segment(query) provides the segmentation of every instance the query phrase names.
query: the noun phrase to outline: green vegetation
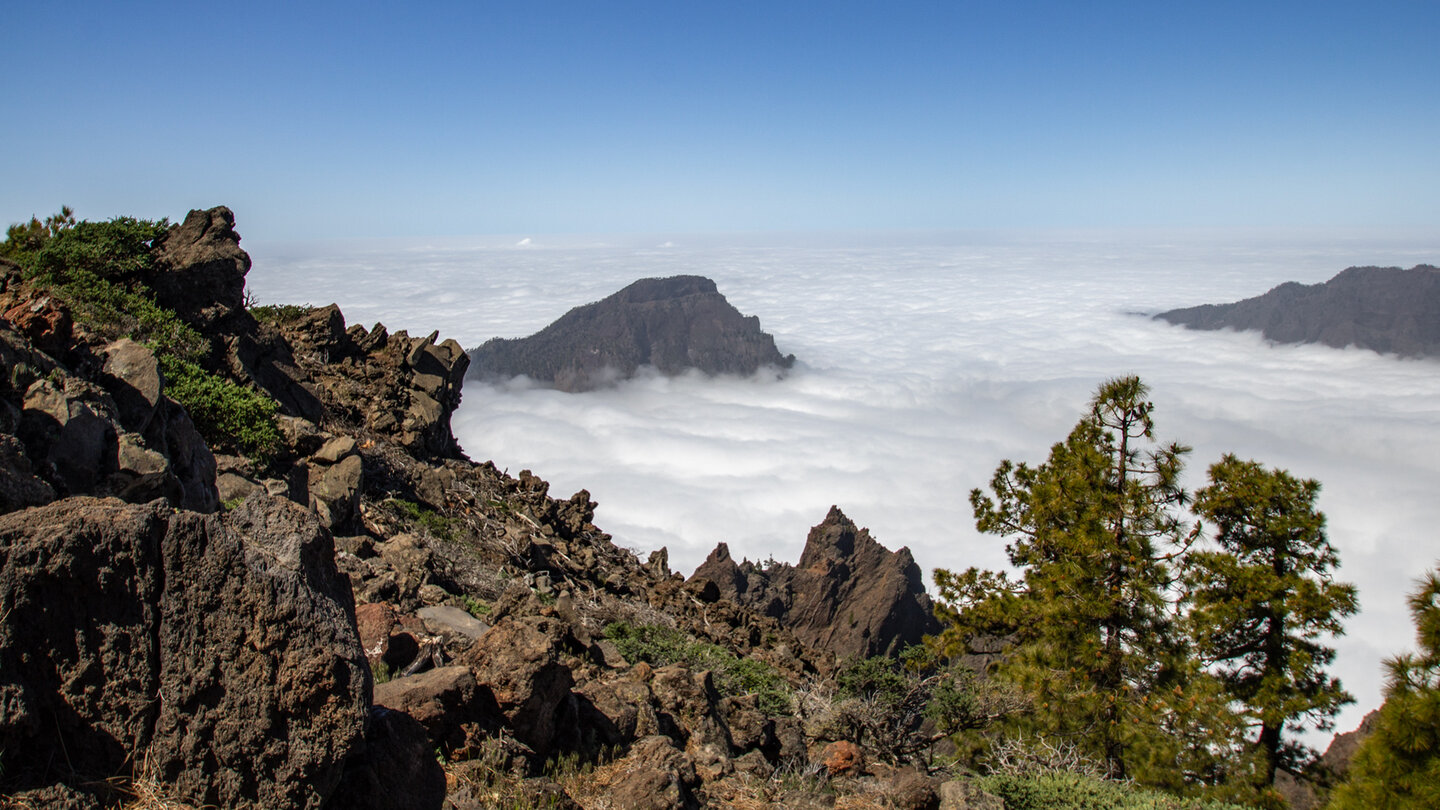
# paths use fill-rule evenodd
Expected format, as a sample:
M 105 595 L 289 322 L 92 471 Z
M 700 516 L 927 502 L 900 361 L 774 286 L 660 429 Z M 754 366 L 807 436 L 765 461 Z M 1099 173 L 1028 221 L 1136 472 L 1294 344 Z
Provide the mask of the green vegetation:
M 76 321 L 109 339 L 128 337 L 146 345 L 157 356 L 167 383 L 166 392 L 185 408 L 212 449 L 243 453 L 265 462 L 279 449 L 281 438 L 275 418 L 277 405 L 268 395 L 203 368 L 210 350 L 209 342 L 172 311 L 158 304 L 143 279 L 155 266 L 154 244 L 171 228 L 167 220 L 150 221 L 121 216 L 106 222 L 76 221 L 70 209 L 64 207 L 59 215 L 10 227 L 0 253 L 20 265 L 26 279 L 50 291 L 68 307 Z
M 897 765 L 911 760 L 947 736 L 962 730 L 986 728 L 999 718 L 1020 710 L 1025 700 L 1002 682 L 979 679 L 973 670 L 957 664 L 946 665 L 921 644 L 906 649 L 898 658 L 877 656 L 849 661 L 836 672 L 834 698 L 829 704 L 812 707 L 812 720 L 829 734 L 869 748 L 884 759 Z
M 465 595 L 461 597 L 464 609 L 472 615 L 478 618 L 482 618 L 490 615 L 492 611 L 492 606 L 486 602 L 469 595 Z
M 1355 587 L 1330 579 L 1339 557 L 1324 535 L 1324 516 L 1314 509 L 1320 484 L 1228 455 L 1209 469 L 1210 485 L 1197 493 L 1195 511 L 1213 526 L 1214 549 L 1189 553 L 1183 573 L 1191 606 L 1187 620 L 1200 659 L 1218 666 L 1216 672 L 1229 696 L 1241 706 L 1250 726 L 1258 728 L 1258 752 L 1263 758 L 1258 786 L 1273 785 L 1277 767 L 1299 770 L 1311 752 L 1281 739 L 1285 725 L 1303 717 L 1322 731 L 1333 727 L 1331 719 L 1352 697 L 1321 669 L 1333 661 L 1335 650 L 1319 643 L 1320 635 L 1342 633 L 1341 619 L 1357 611 Z
M 978 529 L 1004 538 L 1016 576 L 976 569 L 935 572 L 946 629 L 933 646 L 947 657 L 965 653 L 974 638 L 1007 638 L 1012 642 L 994 668 L 994 677 L 1029 698 L 1029 709 L 1006 718 L 996 733 L 972 744 L 992 747 L 1013 739 L 1063 740 L 1104 776 L 1171 790 L 1274 806 L 1281 800 L 1272 787 L 1276 766 L 1299 767 L 1309 752 L 1283 739 L 1283 730 L 1307 723 L 1321 729 L 1349 697 L 1323 669 L 1334 655 L 1318 638 L 1341 632 L 1340 620 L 1355 611 L 1353 587 L 1330 581 L 1338 558 L 1323 536 L 1323 516 L 1313 509 L 1318 484 L 1230 457 L 1211 468 L 1211 484 L 1200 492 L 1195 512 L 1213 528 L 1213 538 L 1185 512 L 1191 496 L 1178 485 L 1188 447 L 1156 442 L 1148 389 L 1134 376 L 1104 382 L 1086 414 L 1040 466 L 1002 461 L 987 492 L 970 494 Z
M 1417 630 L 1419 653 L 1399 656 L 1386 662 L 1389 671 L 1385 703 L 1379 712 L 1374 732 L 1362 744 L 1350 766 L 1347 781 L 1336 790 L 1330 810 L 1417 810 L 1440 807 L 1440 571 L 1433 571 L 1421 581 L 1419 589 L 1410 597 L 1409 605 Z
M 263 323 L 280 324 L 293 321 L 306 314 L 314 308 L 307 304 L 305 305 L 261 305 L 251 306 L 248 310 L 255 319 Z
M 170 354 L 159 354 L 160 365 L 167 383 L 166 392 L 185 407 L 196 427 L 214 449 L 237 451 L 255 458 L 263 463 L 271 459 L 281 444 L 281 436 L 276 421 L 277 403 L 264 393 L 206 371 L 197 364 Z
M 636 626 L 625 622 L 612 622 L 603 629 L 605 637 L 614 641 L 622 656 L 632 663 L 643 661 L 654 666 L 684 664 L 696 670 L 711 670 L 716 687 L 721 693 L 735 695 L 756 694 L 760 710 L 769 714 L 789 714 L 791 702 L 791 688 L 774 668 L 756 659 L 742 658 L 717 645 L 696 640 L 676 629 L 655 625 Z
M 413 525 L 420 526 L 431 535 L 441 539 L 454 540 L 457 533 L 457 521 L 409 500 L 394 498 L 388 498 L 383 502 L 397 517 Z
M 1053 772 L 1036 774 L 994 774 L 979 778 L 976 784 L 983 790 L 1004 799 L 1006 810 L 1241 810 L 1241 805 L 1181 798 L 1157 791 L 1143 789 L 1130 784 L 1077 773 Z
M 1002 676 L 1033 696 L 1036 710 L 1027 715 L 1023 730 L 1046 736 L 1086 736 L 1113 778 L 1132 777 L 1164 735 L 1149 699 L 1177 687 L 1177 649 L 1164 591 L 1169 579 L 1161 545 L 1181 541 L 1184 531 L 1171 509 L 1184 500 L 1177 481 L 1185 448 L 1178 445 L 1154 446 L 1150 403 L 1138 377 L 1107 381 L 1092 400 L 1090 411 L 1039 467 L 1003 461 L 991 482 L 991 496 L 975 489 L 970 496 L 979 530 L 1007 538 L 1010 563 L 1023 572 L 1021 581 L 973 568 L 957 576 L 940 569 L 935 575 L 951 626 L 952 639 L 963 643 L 973 632 L 1017 636 L 1014 652 L 1002 665 Z

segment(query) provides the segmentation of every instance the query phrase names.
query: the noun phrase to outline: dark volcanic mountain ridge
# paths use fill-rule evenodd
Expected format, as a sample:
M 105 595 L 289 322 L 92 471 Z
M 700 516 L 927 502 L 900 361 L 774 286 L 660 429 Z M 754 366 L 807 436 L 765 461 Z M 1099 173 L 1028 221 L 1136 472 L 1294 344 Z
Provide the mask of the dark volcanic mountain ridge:
M 1211 304 L 1162 312 L 1154 317 L 1192 329 L 1211 330 L 1225 328 L 1261 331 L 1267 339 L 1281 343 L 1320 343 L 1339 348 L 1352 345 L 1382 353 L 1392 353 L 1408 357 L 1440 357 L 1440 268 L 1421 264 L 1408 270 L 1395 267 L 1350 267 L 1324 283 L 1309 285 L 1287 282 L 1260 296 L 1228 304 Z
M 725 543 L 720 543 L 690 578 L 691 584 L 705 579 L 716 584 L 720 597 L 777 620 L 811 648 L 828 652 L 838 660 L 895 654 L 899 649 L 941 629 L 924 588 L 923 575 L 907 547 L 892 552 L 873 539 L 867 530 L 857 526 L 836 507 L 832 507 L 824 522 L 812 528 L 798 564 L 778 563 L 762 565 L 747 560 L 736 564 Z
M 779 354 L 772 336 L 761 330 L 758 317 L 743 315 L 719 293 L 714 281 L 697 275 L 641 279 L 599 302 L 576 307 L 549 326 L 530 337 L 515 339 L 496 338 L 471 351 L 470 378 L 506 379 L 522 375 L 571 393 L 592 390 L 615 380 L 631 377 L 641 366 L 651 366 L 668 377 L 694 368 L 709 374 L 752 375 L 764 365 L 788 370 L 796 358 Z

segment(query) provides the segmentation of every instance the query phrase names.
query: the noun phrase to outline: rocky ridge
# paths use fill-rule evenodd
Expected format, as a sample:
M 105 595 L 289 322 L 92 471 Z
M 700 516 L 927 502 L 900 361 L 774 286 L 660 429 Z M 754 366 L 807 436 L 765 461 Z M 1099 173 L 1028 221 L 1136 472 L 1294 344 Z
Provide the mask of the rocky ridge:
M 264 457 L 213 452 L 171 390 L 152 350 L 75 316 L 68 302 L 5 261 L 0 271 L 0 598 L 0 805 L 89 808 L 116 805 L 144 782 L 183 802 L 231 807 L 474 808 L 501 805 L 568 807 L 833 806 L 837 795 L 883 797 L 870 806 L 934 807 L 974 792 L 919 768 L 868 756 L 794 701 L 792 710 L 768 711 L 757 692 L 732 686 L 715 664 L 628 659 L 608 630 L 614 626 L 662 628 L 726 656 L 761 666 L 788 689 L 807 690 L 833 665 L 842 636 L 857 654 L 891 647 L 891 628 L 865 620 L 862 631 L 816 635 L 825 612 L 868 598 L 864 565 L 886 566 L 885 582 L 914 585 L 908 551 L 891 556 L 836 512 L 814 531 L 799 568 L 742 592 L 670 571 L 663 549 L 641 562 L 593 524 L 594 504 L 585 490 L 559 500 L 529 471 L 512 476 L 462 455 L 448 426 L 469 360 L 454 342 L 346 324 L 338 308 L 245 307 L 243 293 L 249 263 L 228 208 L 192 212 L 155 242 L 155 267 L 132 279 L 203 334 L 207 369 L 272 396 L 279 406 L 279 445 Z M 746 602 L 759 591 L 772 592 L 790 609 L 768 613 Z M 554 769 L 563 761 L 587 763 L 581 777 Z M 817 601 L 829 570 L 838 598 Z
M 794 355 L 781 356 L 771 335 L 761 331 L 758 317 L 745 317 L 720 294 L 713 280 L 697 276 L 641 279 L 601 301 L 574 308 L 545 329 L 529 337 L 516 339 L 496 338 L 471 351 L 473 377 L 481 379 L 506 379 L 522 375 L 567 392 L 587 391 L 634 375 L 641 366 L 652 367 L 665 376 L 673 376 L 694 368 L 707 374 L 754 375 L 763 365 L 785 370 L 794 365 Z
M 1305 285 L 1289 281 L 1262 295 L 1229 304 L 1210 304 L 1164 312 L 1154 318 L 1198 330 L 1232 329 L 1261 331 L 1266 339 L 1280 343 L 1319 343 L 1338 348 L 1350 346 L 1408 357 L 1440 357 L 1440 267 L 1418 265 L 1408 270 L 1395 267 L 1350 267 L 1322 284 Z
M 725 543 L 720 543 L 689 579 L 692 586 L 713 583 L 720 597 L 776 619 L 812 650 L 826 651 L 839 661 L 882 655 L 894 655 L 899 649 L 941 630 L 923 583 L 922 573 L 906 547 L 892 553 L 874 540 L 866 529 L 859 528 L 834 506 L 824 521 L 811 530 L 798 564 L 743 562 L 736 564 Z

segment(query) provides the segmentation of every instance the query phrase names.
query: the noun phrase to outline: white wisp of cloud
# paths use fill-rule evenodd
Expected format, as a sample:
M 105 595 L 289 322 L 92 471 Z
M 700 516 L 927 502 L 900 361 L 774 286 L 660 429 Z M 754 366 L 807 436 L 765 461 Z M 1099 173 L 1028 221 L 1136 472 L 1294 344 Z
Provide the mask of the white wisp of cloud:
M 339 303 L 349 321 L 454 337 L 469 348 L 489 338 L 530 335 L 576 305 L 598 300 L 640 277 L 692 273 L 710 276 L 737 309 L 755 316 L 800 363 L 789 376 L 742 379 L 644 376 L 607 390 L 575 395 L 520 385 L 468 384 L 453 426 L 468 455 L 517 472 L 526 467 L 549 481 L 558 497 L 585 487 L 600 504 L 595 522 L 639 553 L 667 545 L 673 566 L 688 573 L 721 540 L 745 558 L 796 560 L 808 529 L 835 503 L 889 547 L 908 545 L 923 568 L 1003 567 L 1004 541 L 975 533 L 967 495 L 987 483 L 1001 458 L 1039 462 L 1073 425 L 1101 380 L 1134 372 L 1152 386 L 1159 438 L 1191 444 L 1189 483 L 1199 486 L 1207 466 L 1228 451 L 1322 481 L 1321 505 L 1344 563 L 1341 578 L 1358 583 L 1363 612 L 1349 622 L 1334 669 L 1360 701 L 1339 719 L 1345 729 L 1380 702 L 1381 659 L 1408 647 L 1413 637 L 1403 598 L 1413 579 L 1440 559 L 1440 362 L 1401 360 L 1358 350 L 1266 345 L 1256 334 L 1187 331 L 1135 314 L 1254 296 L 1283 281 L 1321 282 L 1350 264 L 1411 265 L 1440 258 L 1440 240 L 1251 236 L 1232 234 L 1043 234 L 1037 237 L 956 234 L 888 240 L 639 240 L 627 243 L 532 243 L 517 251 L 515 239 L 355 247 L 295 246 L 256 250 L 250 288 L 262 302 Z

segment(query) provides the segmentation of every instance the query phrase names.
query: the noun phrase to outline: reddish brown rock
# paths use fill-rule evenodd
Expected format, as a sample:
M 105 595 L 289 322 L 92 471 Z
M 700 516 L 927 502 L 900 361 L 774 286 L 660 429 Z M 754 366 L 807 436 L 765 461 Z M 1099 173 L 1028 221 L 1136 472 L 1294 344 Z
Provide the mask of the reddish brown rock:
M 570 669 L 562 662 L 563 644 L 560 627 L 554 620 L 535 617 L 506 617 L 494 625 L 468 652 L 464 661 L 474 670 L 476 681 L 490 689 L 507 724 L 520 741 L 542 756 L 551 752 L 562 729 L 573 732 L 573 724 L 563 723 L 573 682 Z
M 372 664 L 384 660 L 389 649 L 391 632 L 396 623 L 396 613 L 391 605 L 381 602 L 359 605 L 356 609 L 356 622 L 360 640 L 365 656 Z
M 828 744 L 823 750 L 821 757 L 821 762 L 831 776 L 842 775 L 859 775 L 865 772 L 865 761 L 863 750 L 856 744 L 847 740 L 840 740 Z
M 439 668 L 378 684 L 374 687 L 374 704 L 408 714 L 423 726 L 433 742 L 447 752 L 463 746 L 467 739 L 467 725 L 493 729 L 498 727 L 498 711 L 492 696 L 478 685 L 468 667 L 456 665 Z

